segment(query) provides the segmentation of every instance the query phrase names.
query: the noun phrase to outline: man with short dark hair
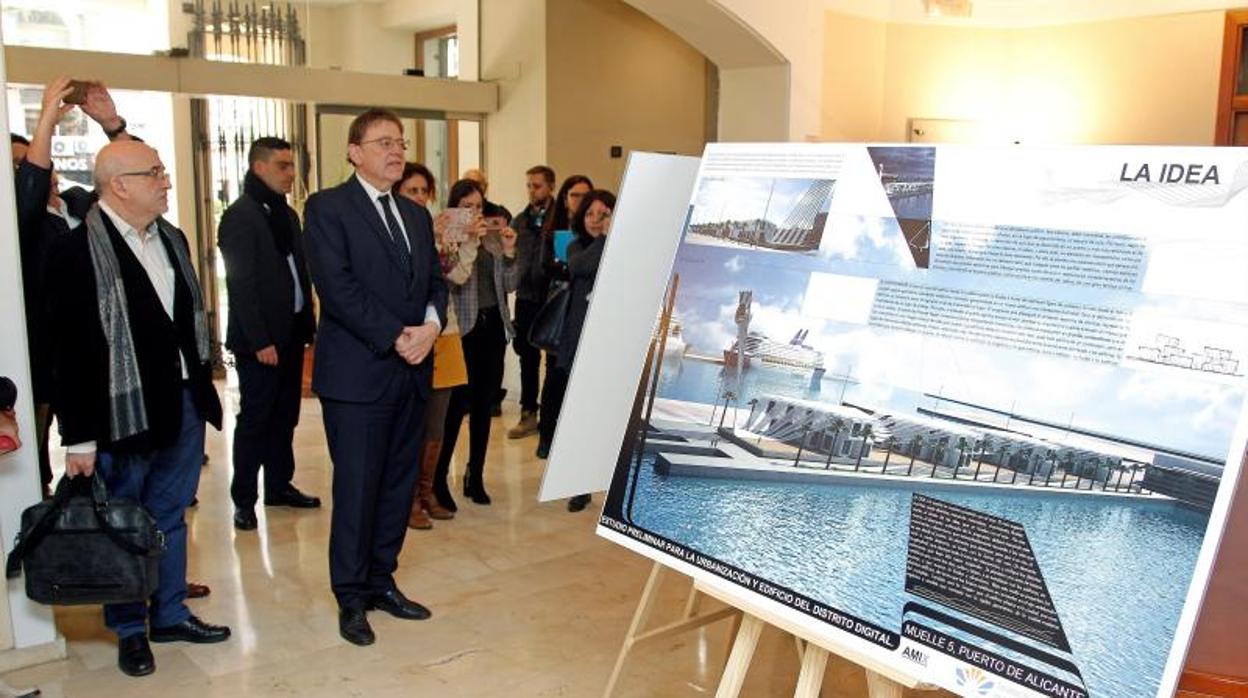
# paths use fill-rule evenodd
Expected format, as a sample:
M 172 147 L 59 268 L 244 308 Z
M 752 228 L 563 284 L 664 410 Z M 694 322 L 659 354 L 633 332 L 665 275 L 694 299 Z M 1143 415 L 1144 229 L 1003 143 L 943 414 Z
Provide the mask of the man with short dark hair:
M 186 608 L 187 531 L 183 513 L 195 495 L 203 460 L 205 422 L 221 427 L 221 405 L 212 381 L 209 331 L 200 288 L 185 235 L 160 216 L 168 209 L 169 176 L 154 148 L 132 140 L 116 141 L 102 149 L 95 160 L 95 182 L 100 200 L 87 211 L 84 223 L 57 242 L 50 262 L 61 275 L 51 287 L 55 381 L 52 401 L 66 449 L 66 476 L 100 474 L 110 495 L 138 502 L 151 513 L 167 544 L 159 563 L 159 582 L 149 602 L 104 605 L 105 622 L 118 636 L 118 665 L 123 672 L 137 677 L 156 670 L 147 635 L 154 642 L 214 643 L 229 638 L 229 628 L 203 623 Z
M 365 611 L 377 608 L 401 619 L 422 620 L 430 617 L 429 609 L 405 597 L 393 580 L 419 472 L 425 405 L 432 389 L 431 349 L 446 320 L 447 288 L 434 244 L 432 219 L 426 209 L 390 191 L 402 179 L 407 145 L 398 116 L 386 110 L 372 109 L 356 117 L 348 131 L 348 157 L 356 172 L 342 184 L 310 196 L 305 209 L 309 266 L 322 304 L 312 385 L 321 401 L 327 441 L 333 466 L 333 507 L 329 549 L 331 585 L 339 606 L 339 634 L 351 644 L 368 645 L 376 640 Z
M 265 506 L 320 507 L 320 499 L 301 493 L 292 483 L 295 467 L 292 442 L 300 411 L 304 350 L 315 332 L 312 297 L 299 218 L 286 201 L 296 175 L 292 144 L 276 137 L 262 137 L 251 143 L 242 196 L 225 211 L 219 226 L 218 243 L 224 260 L 229 297 L 229 320 L 225 345 L 235 356 L 241 398 L 233 443 L 233 476 L 230 493 L 235 507 L 234 526 L 240 530 L 254 530 L 256 526 L 257 475 L 263 465 Z
M 25 160 L 30 144 L 30 140 L 20 134 L 14 133 L 10 133 L 11 145 L 11 152 L 12 160 L 15 166 Z
M 551 210 L 555 173 L 549 166 L 537 165 L 526 170 L 526 188 L 529 200 L 524 210 L 512 220 L 511 226 L 517 233 L 517 263 L 519 278 L 515 301 L 515 335 L 512 346 L 519 359 L 521 384 L 520 406 L 521 410 L 520 420 L 507 433 L 508 439 L 519 439 L 538 432 L 538 421 L 541 350 L 528 342 L 529 329 L 546 298 L 548 283 L 542 261 L 542 232 L 546 214 Z

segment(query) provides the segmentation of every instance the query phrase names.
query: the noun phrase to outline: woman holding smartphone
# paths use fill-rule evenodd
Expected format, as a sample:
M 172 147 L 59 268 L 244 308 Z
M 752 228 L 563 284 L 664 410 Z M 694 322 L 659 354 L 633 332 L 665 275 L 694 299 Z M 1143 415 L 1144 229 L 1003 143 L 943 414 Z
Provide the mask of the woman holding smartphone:
M 435 230 L 446 243 L 460 245 L 460 273 L 448 272 L 451 302 L 459 327 L 467 375 L 467 384 L 453 388 L 448 407 L 435 478 L 445 481 L 464 415 L 469 417 L 470 451 L 463 479 L 463 494 L 477 504 L 488 505 L 491 501 L 484 484 L 483 472 L 491 425 L 491 408 L 502 383 L 505 349 L 514 334 L 505 295 L 516 288 L 519 268 L 515 265 L 515 231 L 505 226 L 494 225 L 480 214 L 485 196 L 479 184 L 471 180 L 460 180 L 449 189 L 448 208 L 435 219 Z M 466 247 L 475 247 L 475 257 L 469 266 L 462 258 Z

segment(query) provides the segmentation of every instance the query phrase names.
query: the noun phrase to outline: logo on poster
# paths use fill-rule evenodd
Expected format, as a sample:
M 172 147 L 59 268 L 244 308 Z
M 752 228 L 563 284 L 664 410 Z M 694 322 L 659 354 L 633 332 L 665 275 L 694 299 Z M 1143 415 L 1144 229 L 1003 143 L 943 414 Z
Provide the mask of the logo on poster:
M 928 666 L 928 658 L 926 653 L 915 647 L 906 647 L 902 652 L 902 656 L 911 661 L 924 667 Z
M 984 672 L 977 668 L 971 668 L 960 667 L 956 668 L 957 683 L 959 687 L 970 689 L 974 695 L 986 696 L 990 695 L 996 686 L 995 682 Z

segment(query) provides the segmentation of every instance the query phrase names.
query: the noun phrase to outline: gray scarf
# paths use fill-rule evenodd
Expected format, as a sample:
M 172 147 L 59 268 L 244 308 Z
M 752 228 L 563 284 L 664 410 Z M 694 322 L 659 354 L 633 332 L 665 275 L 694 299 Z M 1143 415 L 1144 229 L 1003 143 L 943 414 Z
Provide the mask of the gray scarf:
M 108 347 L 109 371 L 110 439 L 114 442 L 148 430 L 148 423 L 137 359 L 131 334 L 126 293 L 121 277 L 120 266 L 109 236 L 100 206 L 92 205 L 85 218 L 89 250 L 96 281 L 99 317 Z M 189 258 L 187 242 L 183 233 L 159 217 L 157 227 L 167 248 L 173 250 L 174 266 L 189 290 L 193 306 L 194 328 L 198 358 L 201 363 L 209 361 L 209 345 L 207 325 L 200 286 Z

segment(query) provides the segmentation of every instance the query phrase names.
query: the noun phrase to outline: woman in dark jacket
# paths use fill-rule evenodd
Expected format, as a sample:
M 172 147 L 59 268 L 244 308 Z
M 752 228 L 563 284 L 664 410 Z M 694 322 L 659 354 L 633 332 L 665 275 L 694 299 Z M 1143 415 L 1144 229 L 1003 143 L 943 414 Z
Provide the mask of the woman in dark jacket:
M 583 175 L 573 175 L 564 180 L 558 191 L 552 211 L 545 219 L 542 234 L 542 267 L 548 284 L 559 284 L 568 282 L 566 257 L 561 260 L 556 256 L 555 247 L 556 232 L 571 230 L 571 221 L 585 195 L 593 190 L 592 180 Z M 556 425 L 559 407 L 565 386 L 556 374 L 557 356 L 556 352 L 546 351 L 546 375 L 541 389 L 539 421 L 539 442 L 536 452 L 537 458 L 544 458 L 548 456 Z
M 549 403 L 543 401 L 543 410 L 550 409 L 552 413 L 552 423 L 557 421 L 570 371 L 574 361 L 606 240 L 616 199 L 610 191 L 594 189 L 583 198 L 572 219 L 571 228 L 575 236 L 568 249 L 569 303 L 563 326 L 553 376 L 559 387 L 555 400 Z M 583 510 L 592 499 L 588 493 L 570 498 L 567 509 L 573 513 Z M 553 380 L 548 376 L 547 385 Z

